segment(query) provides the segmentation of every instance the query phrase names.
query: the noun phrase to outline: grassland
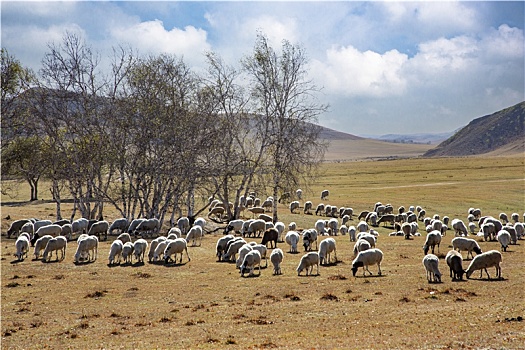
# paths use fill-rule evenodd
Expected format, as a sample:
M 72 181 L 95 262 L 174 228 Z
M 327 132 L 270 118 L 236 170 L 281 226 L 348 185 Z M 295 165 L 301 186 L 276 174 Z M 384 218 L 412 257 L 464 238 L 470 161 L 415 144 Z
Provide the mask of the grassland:
M 444 259 L 439 261 L 444 283 L 428 284 L 421 261 L 424 237 L 416 237 L 412 240 L 388 236 L 392 228 L 379 227 L 378 247 L 384 252 L 383 277 L 353 277 L 350 269 L 353 245 L 346 236 L 336 236 L 338 263 L 321 267 L 319 276 L 298 277 L 295 269 L 302 254 L 285 254 L 282 276 L 272 276 L 271 267 L 262 269 L 259 277 L 241 278 L 232 263 L 217 263 L 214 255 L 215 243 L 220 234 L 206 236 L 201 246 L 188 249 L 192 261 L 173 266 L 151 264 L 110 267 L 106 265 L 110 242 L 100 242 L 98 261 L 80 266 L 72 263 L 76 243 L 70 242 L 65 261 L 46 263 L 29 259 L 19 263 L 14 262 L 14 240 L 4 236 L 11 220 L 32 216 L 53 219 L 54 205 L 45 201 L 29 204 L 23 203 L 25 191 L 22 187 L 18 196 L 3 203 L 2 222 L 1 253 L 2 349 L 70 348 L 75 349 L 171 349 L 175 348 L 194 349 L 265 349 L 278 348 L 303 349 L 522 349 L 525 342 L 523 288 L 525 284 L 525 245 L 522 240 L 503 255 L 502 280 L 489 281 L 475 273 L 469 281 L 451 282 Z M 353 207 L 355 212 L 370 210 L 377 201 L 398 206 L 421 205 L 429 215 L 437 214 L 466 219 L 468 207 L 480 207 L 486 216 L 525 211 L 525 159 L 521 156 L 489 158 L 413 159 L 368 162 L 325 163 L 325 176 L 304 193 L 317 206 L 321 189 L 331 189 L 328 204 Z M 312 227 L 318 217 L 291 213 L 283 205 L 280 209 L 280 219 L 286 223 L 294 220 L 302 228 Z M 440 247 L 440 256 L 447 253 L 453 235 L 449 230 Z M 482 250 L 499 249 L 497 242 L 480 242 Z M 108 212 L 107 218 L 112 221 L 116 214 Z M 288 247 L 282 242 L 280 247 L 287 252 Z

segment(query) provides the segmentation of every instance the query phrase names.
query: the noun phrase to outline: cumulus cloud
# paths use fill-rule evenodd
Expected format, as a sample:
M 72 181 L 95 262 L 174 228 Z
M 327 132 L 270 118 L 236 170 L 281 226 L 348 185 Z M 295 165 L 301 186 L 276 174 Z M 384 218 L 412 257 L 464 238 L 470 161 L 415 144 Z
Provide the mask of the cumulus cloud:
M 210 50 L 211 46 L 207 41 L 207 32 L 202 29 L 196 28 L 192 26 L 187 26 L 183 29 L 173 28 L 169 30 L 165 28 L 163 22 L 159 20 L 152 20 L 138 23 L 128 27 L 117 27 L 112 29 L 111 33 L 113 38 L 120 42 L 125 42 L 130 43 L 142 53 L 167 53 L 182 56 L 189 61 L 196 62 L 197 64 L 203 60 L 203 53 Z
M 317 60 L 312 62 L 311 69 L 312 75 L 317 82 L 325 88 L 328 93 L 337 94 L 348 96 L 369 96 L 380 97 L 400 94 L 405 90 L 406 84 L 406 80 L 400 75 L 403 65 L 407 62 L 408 56 L 397 51 L 393 50 L 381 54 L 371 51 L 362 52 L 351 46 L 346 47 L 329 49 L 326 53 L 326 59 L 322 61 Z

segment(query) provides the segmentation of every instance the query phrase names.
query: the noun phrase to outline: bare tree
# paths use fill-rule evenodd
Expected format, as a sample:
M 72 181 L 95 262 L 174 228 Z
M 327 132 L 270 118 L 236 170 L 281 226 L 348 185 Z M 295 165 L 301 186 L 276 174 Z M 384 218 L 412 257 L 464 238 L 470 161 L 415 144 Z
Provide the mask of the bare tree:
M 271 178 L 271 185 L 274 199 L 278 198 L 279 191 L 292 188 L 305 181 L 305 177 L 311 176 L 323 157 L 326 149 L 326 144 L 318 138 L 320 131 L 320 127 L 316 126 L 317 116 L 327 110 L 327 106 L 318 103 L 314 96 L 319 90 L 307 77 L 306 65 L 307 59 L 304 49 L 285 40 L 282 43 L 281 52 L 277 53 L 269 44 L 267 37 L 259 33 L 256 40 L 253 54 L 243 60 L 243 67 L 251 78 L 252 94 L 258 105 L 257 113 L 268 119 L 268 129 L 266 135 L 270 141 L 265 167 Z M 275 199 L 273 209 L 273 219 L 277 222 L 277 202 Z

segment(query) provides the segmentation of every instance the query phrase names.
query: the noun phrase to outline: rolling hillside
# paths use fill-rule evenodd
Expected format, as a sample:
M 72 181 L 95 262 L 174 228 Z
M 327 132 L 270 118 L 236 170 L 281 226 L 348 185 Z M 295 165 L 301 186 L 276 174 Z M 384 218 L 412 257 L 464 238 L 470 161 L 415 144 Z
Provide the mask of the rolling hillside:
M 518 104 L 495 113 L 475 119 L 466 126 L 451 137 L 440 144 L 435 148 L 428 151 L 423 155 L 427 157 L 463 156 L 489 154 L 496 155 L 515 154 L 525 152 L 525 101 Z

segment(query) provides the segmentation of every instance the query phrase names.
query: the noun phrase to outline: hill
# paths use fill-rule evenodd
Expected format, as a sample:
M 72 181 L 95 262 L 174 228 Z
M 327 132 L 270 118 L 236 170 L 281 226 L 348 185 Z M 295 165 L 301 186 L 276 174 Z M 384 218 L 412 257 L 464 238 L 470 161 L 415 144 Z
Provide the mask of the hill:
M 427 157 L 463 156 L 487 154 L 487 153 L 503 155 L 509 152 L 515 154 L 525 151 L 525 101 L 518 104 L 489 115 L 484 116 L 473 120 L 466 126 L 451 137 L 441 143 L 435 148 L 428 151 L 423 155 Z

